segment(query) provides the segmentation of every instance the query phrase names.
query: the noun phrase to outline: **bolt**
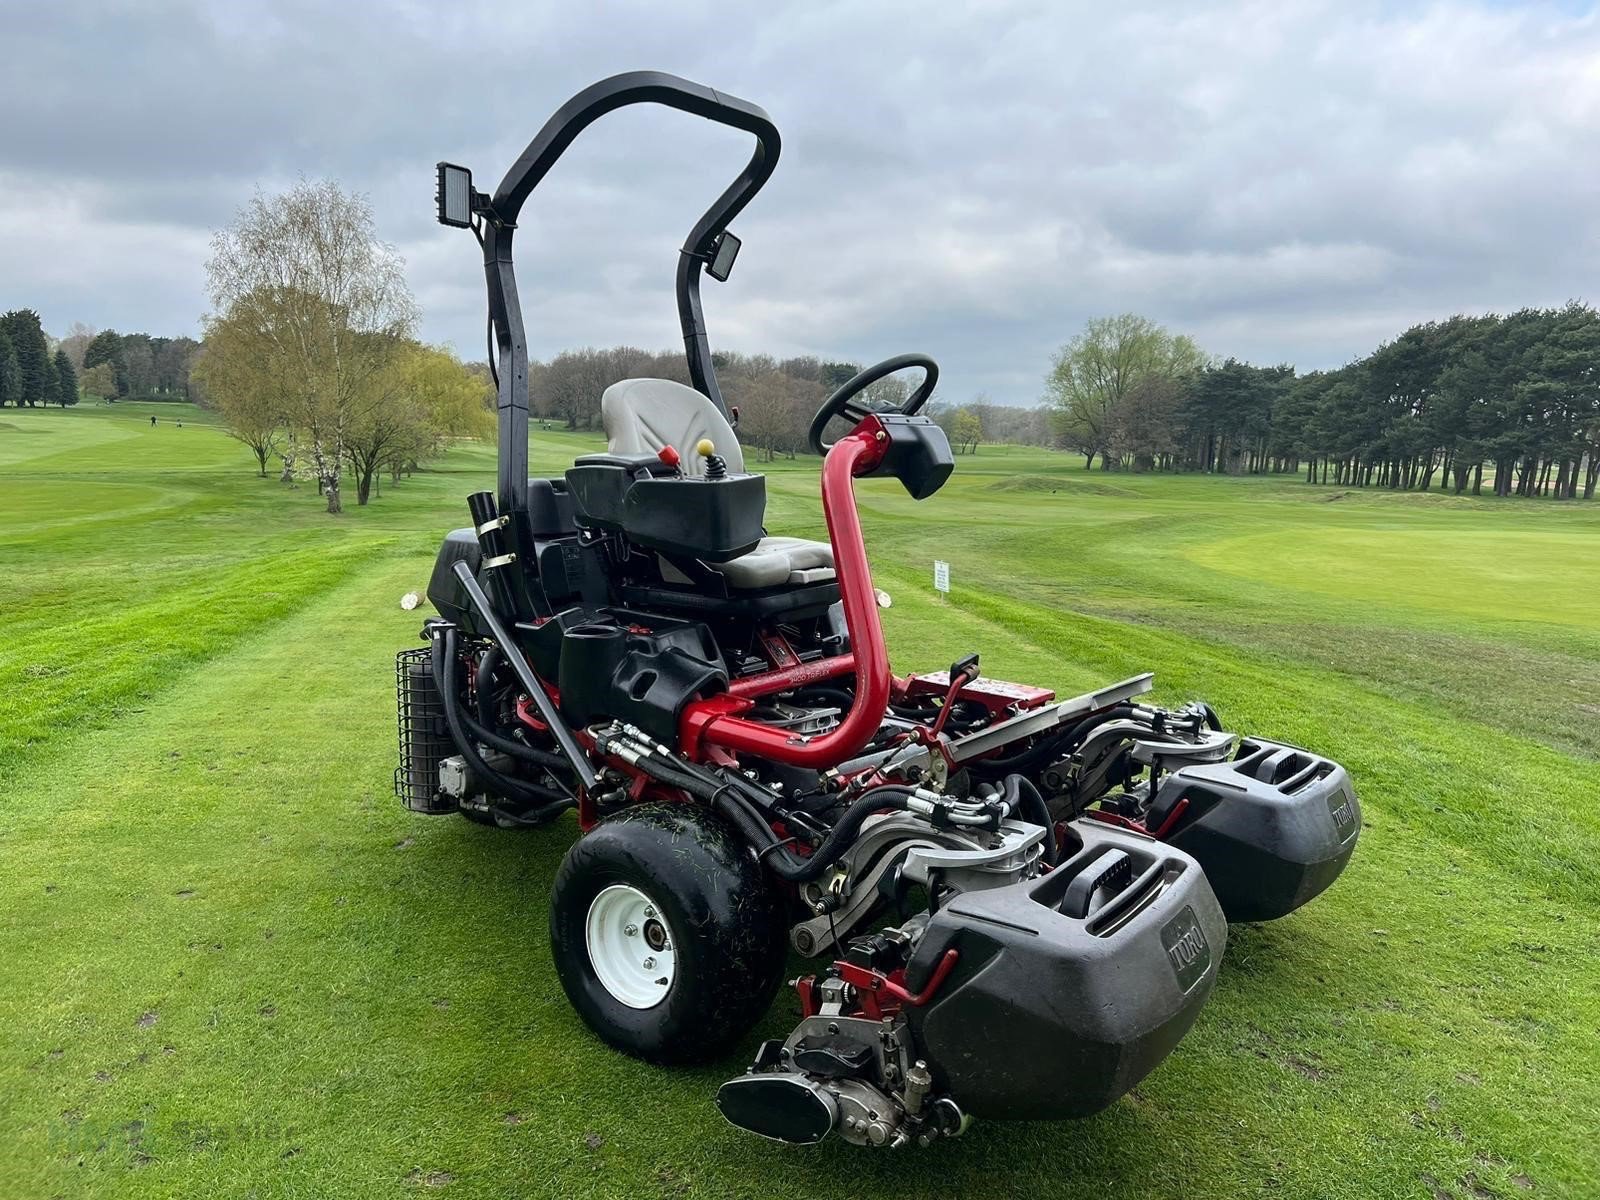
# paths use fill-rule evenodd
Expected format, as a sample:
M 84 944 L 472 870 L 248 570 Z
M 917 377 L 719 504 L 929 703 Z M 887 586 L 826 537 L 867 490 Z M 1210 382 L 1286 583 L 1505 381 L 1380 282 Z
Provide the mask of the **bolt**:
M 624 931 L 625 935 L 630 937 L 638 935 L 638 927 L 634 924 L 630 923 L 625 926 Z
M 839 1025 L 835 1022 L 830 1022 L 827 1027 L 827 1030 L 830 1035 L 835 1035 L 839 1033 Z
M 648 918 L 653 918 L 657 916 L 656 910 L 651 906 L 647 905 L 644 909 L 644 915 Z
M 654 957 L 646 957 L 643 961 L 643 965 L 644 969 L 649 970 L 653 969 L 656 965 L 656 961 Z

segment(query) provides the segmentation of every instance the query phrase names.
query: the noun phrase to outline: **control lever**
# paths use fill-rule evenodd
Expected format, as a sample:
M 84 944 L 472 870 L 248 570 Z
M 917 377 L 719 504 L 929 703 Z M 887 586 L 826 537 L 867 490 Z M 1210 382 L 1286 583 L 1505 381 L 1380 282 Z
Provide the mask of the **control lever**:
M 715 452 L 715 443 L 709 438 L 703 438 L 696 444 L 696 450 L 705 460 L 705 469 L 704 478 L 711 480 L 724 479 L 727 473 L 725 460 Z
M 979 654 L 974 653 L 953 664 L 949 670 L 949 677 L 952 684 L 956 684 L 959 679 L 961 687 L 974 682 L 980 677 L 979 663 L 980 659 Z
M 975 653 L 953 663 L 948 672 L 949 685 L 942 706 L 928 736 L 935 738 L 939 736 L 952 713 L 954 704 L 962 688 L 976 681 L 979 677 L 979 655 Z

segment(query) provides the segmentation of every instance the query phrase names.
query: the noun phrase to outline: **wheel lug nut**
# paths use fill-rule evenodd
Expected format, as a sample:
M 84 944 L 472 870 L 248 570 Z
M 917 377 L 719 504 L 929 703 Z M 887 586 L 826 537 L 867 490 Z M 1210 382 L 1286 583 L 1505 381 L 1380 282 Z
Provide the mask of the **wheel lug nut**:
M 633 924 L 627 924 L 624 929 L 625 935 L 630 937 L 638 935 L 638 927 Z
M 649 970 L 654 969 L 657 961 L 652 957 L 646 957 L 643 961 L 643 965 L 644 969 Z
M 644 908 L 644 915 L 648 918 L 654 918 L 657 914 L 655 909 L 649 905 Z

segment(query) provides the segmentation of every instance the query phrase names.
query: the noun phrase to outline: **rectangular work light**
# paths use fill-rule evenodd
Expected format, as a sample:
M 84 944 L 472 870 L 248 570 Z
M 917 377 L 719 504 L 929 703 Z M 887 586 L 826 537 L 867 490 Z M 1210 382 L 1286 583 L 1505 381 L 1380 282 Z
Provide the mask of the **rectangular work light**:
M 472 214 L 472 186 L 470 169 L 441 161 L 437 166 L 437 197 L 438 219 L 441 224 L 458 227 L 470 227 Z

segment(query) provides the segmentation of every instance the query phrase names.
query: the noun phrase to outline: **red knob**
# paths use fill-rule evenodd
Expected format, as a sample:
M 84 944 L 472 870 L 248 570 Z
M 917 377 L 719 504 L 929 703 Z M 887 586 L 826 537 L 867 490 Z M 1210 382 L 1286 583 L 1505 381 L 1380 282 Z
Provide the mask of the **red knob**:
M 672 445 L 665 445 L 658 452 L 659 459 L 666 465 L 676 469 L 680 463 L 680 455 Z

